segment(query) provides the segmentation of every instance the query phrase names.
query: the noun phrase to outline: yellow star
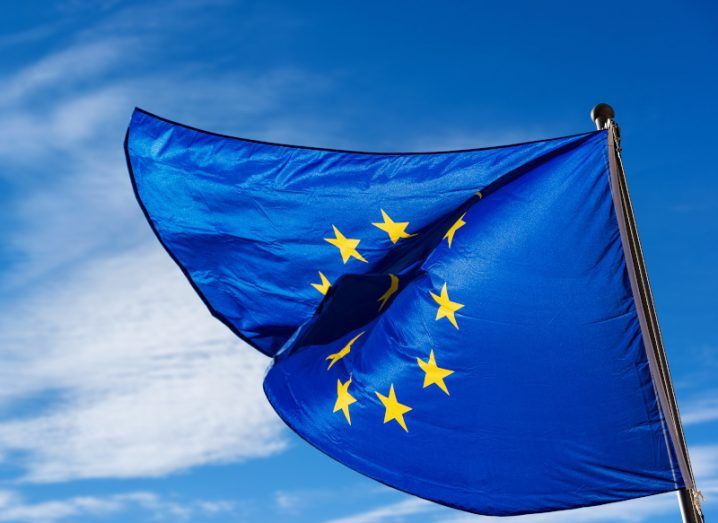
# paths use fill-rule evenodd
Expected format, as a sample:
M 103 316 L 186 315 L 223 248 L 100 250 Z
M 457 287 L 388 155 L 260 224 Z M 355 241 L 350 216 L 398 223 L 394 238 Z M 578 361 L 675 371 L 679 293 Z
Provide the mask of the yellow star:
M 450 249 L 453 241 L 454 235 L 459 228 L 463 227 L 467 223 L 463 219 L 466 214 L 465 212 L 448 230 L 443 238 L 448 240 L 448 245 Z
M 373 223 L 371 224 L 387 233 L 394 244 L 400 239 L 414 236 L 416 235 L 407 233 L 405 229 L 409 224 L 409 222 L 394 222 L 382 208 L 381 210 L 382 215 L 384 222 Z
M 330 282 L 322 272 L 318 271 L 319 276 L 322 283 L 312 283 L 311 285 L 319 292 L 323 295 L 327 295 L 326 294 L 331 286 Z
M 328 371 L 336 363 L 345 356 L 350 353 L 352 346 L 357 339 L 364 334 L 365 331 L 362 331 L 348 342 L 341 350 L 335 353 L 329 355 L 326 359 L 331 361 L 327 369 Z
M 381 311 L 386 304 L 390 297 L 397 292 L 398 288 L 399 278 L 393 274 L 389 274 L 390 280 L 390 285 L 386 292 L 377 300 L 380 304 L 379 311 Z
M 454 325 L 456 329 L 459 329 L 455 316 L 455 312 L 456 312 L 465 306 L 464 305 L 450 300 L 447 289 L 446 283 L 444 283 L 441 291 L 441 295 L 439 296 L 430 291 L 431 296 L 439 305 L 436 316 L 437 321 L 442 318 L 446 318 Z
M 386 409 L 384 419 L 384 424 L 394 419 L 407 433 L 408 431 L 403 415 L 412 410 L 412 408 L 398 402 L 394 389 L 393 383 L 390 388 L 389 395 L 388 397 L 376 392 L 375 393 Z
M 347 382 L 343 383 L 339 380 L 337 380 L 337 397 L 333 411 L 335 413 L 340 410 L 343 412 L 347 422 L 351 425 L 349 406 L 358 401 L 348 392 L 349 385 L 350 387 L 352 381 L 351 377 Z
M 425 388 L 432 384 L 436 385 L 448 395 L 450 394 L 444 382 L 444 378 L 445 378 L 454 373 L 455 371 L 438 367 L 438 366 L 435 360 L 434 351 L 431 349 L 428 361 L 424 361 L 417 357 L 417 362 L 419 366 L 425 373 L 423 388 Z
M 345 265 L 351 256 L 363 262 L 368 263 L 358 252 L 356 249 L 361 240 L 347 238 L 338 230 L 336 226 L 332 225 L 335 234 L 335 238 L 325 238 L 325 241 L 337 247 L 340 251 L 344 265 Z

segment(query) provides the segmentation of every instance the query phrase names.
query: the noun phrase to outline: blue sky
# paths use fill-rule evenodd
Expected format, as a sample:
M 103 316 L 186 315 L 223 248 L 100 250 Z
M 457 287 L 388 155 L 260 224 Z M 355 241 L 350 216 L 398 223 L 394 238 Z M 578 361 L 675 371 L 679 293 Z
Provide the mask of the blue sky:
M 442 508 L 390 490 L 336 464 L 285 429 L 262 396 L 261 383 L 268 360 L 245 346 L 210 316 L 153 237 L 133 198 L 122 153 L 122 138 L 134 105 L 204 129 L 265 140 L 360 150 L 424 150 L 486 146 L 558 136 L 592 129 L 587 113 L 598 100 L 614 104 L 623 133 L 624 157 L 669 357 L 708 520 L 718 517 L 718 280 L 713 272 L 718 264 L 718 175 L 714 159 L 718 114 L 715 99 L 718 9 L 710 2 L 537 2 L 300 2 L 158 1 L 134 2 L 17 2 L 0 17 L 0 512 L 0 522 L 243 522 L 290 521 L 318 523 L 478 522 L 492 520 Z M 674 522 L 678 513 L 673 494 L 603 507 L 517 519 L 521 521 Z

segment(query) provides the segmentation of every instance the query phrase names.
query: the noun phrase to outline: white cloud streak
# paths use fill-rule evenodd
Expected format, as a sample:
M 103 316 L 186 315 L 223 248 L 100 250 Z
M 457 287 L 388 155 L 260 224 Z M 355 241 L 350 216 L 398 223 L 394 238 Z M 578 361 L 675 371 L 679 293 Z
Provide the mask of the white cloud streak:
M 718 421 L 718 391 L 710 390 L 709 393 L 685 402 L 685 406 L 681 410 L 681 417 L 683 424 L 687 426 Z
M 696 480 L 699 486 L 704 482 L 710 482 L 718 479 L 718 445 L 704 445 L 702 446 L 693 446 L 690 450 L 690 454 L 692 466 Z
M 47 482 L 74 478 L 156 476 L 197 465 L 266 456 L 284 449 L 283 427 L 263 396 L 261 381 L 269 360 L 242 343 L 210 316 L 178 270 L 158 245 L 99 260 L 80 269 L 67 280 L 51 284 L 16 305 L 14 311 L 0 319 L 0 340 L 4 363 L 0 370 L 0 405 L 7 408 L 36 397 L 45 397 L 45 408 L 36 413 L 11 417 L 0 422 L 0 453 L 21 452 L 27 472 L 24 480 Z
M 82 83 L 97 77 L 115 68 L 138 43 L 128 38 L 111 37 L 97 41 L 75 45 L 66 49 L 50 54 L 34 63 L 17 72 L 9 78 L 0 82 L 0 89 L 3 93 L 2 105 L 9 106 L 39 94 L 46 94 L 49 89 L 56 91 L 68 91 L 82 88 Z
M 537 522 L 556 523 L 582 523 L 586 522 L 597 523 L 641 523 L 653 520 L 658 517 L 674 515 L 679 517 L 677 499 L 675 493 L 668 493 L 650 497 L 592 507 L 563 511 L 504 518 L 473 516 L 462 516 L 437 519 L 439 523 L 480 523 L 484 522 L 531 523 Z
M 409 498 L 404 500 L 376 508 L 346 517 L 331 520 L 324 523 L 399 523 L 407 520 L 407 516 L 414 516 L 433 512 L 441 510 L 440 506 L 418 498 Z
M 234 513 L 234 504 L 227 501 L 208 501 L 202 500 L 180 501 L 164 499 L 151 492 L 133 492 L 100 496 L 79 496 L 62 499 L 37 502 L 27 502 L 16 491 L 0 491 L 0 522 L 17 523 L 56 523 L 70 519 L 116 515 L 132 510 L 139 510 L 158 520 L 186 521 L 195 517 L 211 518 L 217 516 L 225 517 Z

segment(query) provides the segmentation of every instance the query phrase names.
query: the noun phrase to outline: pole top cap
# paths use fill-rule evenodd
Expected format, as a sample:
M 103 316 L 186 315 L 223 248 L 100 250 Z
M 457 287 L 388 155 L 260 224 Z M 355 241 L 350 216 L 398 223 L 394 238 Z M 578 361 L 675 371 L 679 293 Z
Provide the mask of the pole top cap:
M 611 106 L 605 103 L 600 103 L 595 105 L 591 111 L 591 119 L 595 124 L 598 130 L 600 130 L 608 128 L 609 121 L 613 120 L 615 116 L 615 112 Z

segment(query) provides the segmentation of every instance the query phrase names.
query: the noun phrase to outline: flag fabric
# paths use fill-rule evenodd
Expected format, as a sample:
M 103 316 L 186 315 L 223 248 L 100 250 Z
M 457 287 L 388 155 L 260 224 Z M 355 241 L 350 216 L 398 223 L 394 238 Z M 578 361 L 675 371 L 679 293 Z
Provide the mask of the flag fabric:
M 685 485 L 652 377 L 617 216 L 617 201 L 612 191 L 606 130 L 510 146 L 450 152 L 377 154 L 271 144 L 208 133 L 135 110 L 126 138 L 126 154 L 136 196 L 154 232 L 215 316 L 249 344 L 273 359 L 263 388 L 279 416 L 305 440 L 342 463 L 389 486 L 456 508 L 492 516 L 531 513 L 607 503 L 679 489 Z

